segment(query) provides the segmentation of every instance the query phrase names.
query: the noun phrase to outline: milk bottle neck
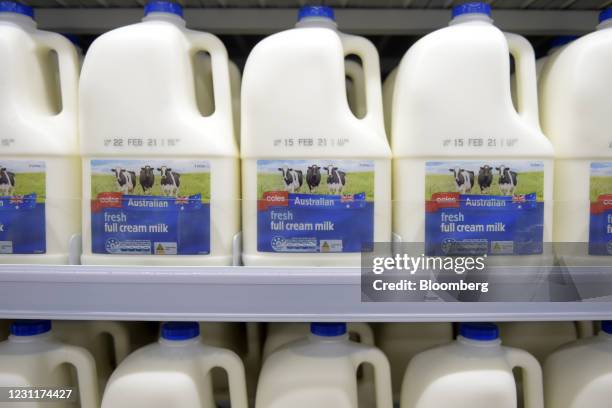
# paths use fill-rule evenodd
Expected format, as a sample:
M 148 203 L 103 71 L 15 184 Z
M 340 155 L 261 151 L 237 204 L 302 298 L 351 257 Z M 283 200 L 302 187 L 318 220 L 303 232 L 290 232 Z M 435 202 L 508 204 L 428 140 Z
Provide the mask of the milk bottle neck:
M 344 335 L 332 336 L 323 336 L 310 333 L 309 335 L 309 339 L 311 342 L 322 343 L 340 343 L 345 342 L 349 340 L 349 336 L 348 333 L 342 334 Z
M 462 24 L 483 24 L 492 25 L 494 20 L 485 14 L 479 13 L 471 13 L 467 14 L 463 14 L 453 18 L 449 23 L 449 26 L 452 26 Z
M 201 343 L 201 336 L 197 336 L 195 337 L 183 340 L 172 340 L 166 339 L 162 337 L 159 338 L 159 344 L 165 347 L 173 347 L 175 348 L 192 346 Z
M 142 19 L 143 22 L 158 21 L 166 22 L 175 25 L 179 27 L 185 27 L 186 23 L 184 19 L 176 14 L 161 12 L 151 12 Z
M 599 31 L 608 29 L 608 30 L 612 28 L 612 19 L 608 19 L 603 21 L 596 27 L 597 31 Z
M 37 25 L 34 19 L 28 16 L 22 14 L 16 13 L 4 12 L 0 14 L 0 22 L 7 22 L 12 23 L 21 27 L 29 29 L 36 29 Z
M 458 336 L 456 341 L 460 344 L 470 347 L 489 348 L 497 348 L 501 347 L 501 341 L 499 338 L 491 340 L 479 340 L 469 339 L 462 336 Z
M 328 28 L 337 31 L 338 27 L 336 22 L 331 19 L 323 17 L 306 17 L 296 23 L 295 28 Z
M 46 342 L 52 339 L 52 331 L 41 333 L 42 334 L 24 336 L 10 335 L 8 339 L 11 343 L 28 344 L 37 343 L 41 343 Z

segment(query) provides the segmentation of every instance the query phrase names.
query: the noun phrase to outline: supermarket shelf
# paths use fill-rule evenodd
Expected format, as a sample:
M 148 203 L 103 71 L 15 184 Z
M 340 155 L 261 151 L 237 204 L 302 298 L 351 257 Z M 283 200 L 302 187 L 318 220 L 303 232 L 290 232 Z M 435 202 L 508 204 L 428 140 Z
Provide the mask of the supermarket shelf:
M 281 321 L 418 321 L 595 320 L 612 318 L 612 299 L 602 299 L 598 302 L 469 303 L 417 302 L 370 303 L 361 301 L 360 268 L 323 268 L 173 267 L 20 266 L 3 264 L 0 268 L 0 318 L 103 319 L 126 320 Z
M 357 33 L 364 35 L 421 35 L 447 25 L 449 20 L 449 11 L 445 9 L 396 9 L 390 8 L 356 9 L 345 8 L 336 11 L 338 23 L 343 31 Z M 188 27 L 218 34 L 250 35 L 261 34 L 268 34 L 293 27 L 295 23 L 296 9 L 279 8 L 189 8 L 184 12 Z M 597 10 L 563 10 L 499 9 L 494 12 L 495 23 L 504 30 L 527 35 L 545 35 L 580 34 L 592 31 L 597 23 Z M 78 34 L 99 34 L 118 27 L 138 22 L 142 17 L 142 8 L 43 8 L 37 10 L 37 20 L 41 29 Z

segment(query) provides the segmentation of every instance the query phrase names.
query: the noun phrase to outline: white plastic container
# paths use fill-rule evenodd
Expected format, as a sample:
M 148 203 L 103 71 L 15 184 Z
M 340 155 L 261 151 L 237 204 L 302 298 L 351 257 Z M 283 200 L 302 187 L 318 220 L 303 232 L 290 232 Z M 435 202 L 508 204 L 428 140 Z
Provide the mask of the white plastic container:
M 399 400 L 403 377 L 407 366 L 411 359 L 417 354 L 427 349 L 444 344 L 446 344 L 453 340 L 453 328 L 451 323 L 382 323 L 375 325 L 375 334 L 376 344 L 387 357 L 390 363 L 392 383 L 394 395 L 394 400 Z
M 120 322 L 104 321 L 56 321 L 52 323 L 55 337 L 65 343 L 87 349 L 91 353 L 95 360 L 100 393 L 103 392 L 107 381 L 115 367 L 130 353 L 130 340 L 128 331 L 126 325 Z
M 78 384 L 78 390 L 81 408 L 99 408 L 98 386 L 94 359 L 86 349 L 61 343 L 54 338 L 51 329 L 51 322 L 47 320 L 14 321 L 11 327 L 11 334 L 9 339 L 0 343 L 0 387 L 26 387 L 59 388 L 75 387 L 77 383 L 71 381 L 70 365 L 75 368 Z M 58 397 L 71 398 L 70 402 L 66 401 L 54 402 L 29 402 L 21 401 L 13 403 L 3 402 L 2 408 L 67 408 L 75 406 L 76 394 L 69 395 L 65 391 Z
M 482 3 L 467 3 L 454 8 L 450 26 L 424 36 L 410 48 L 398 68 L 393 95 L 392 132 L 392 145 L 394 156 L 394 230 L 404 242 L 425 243 L 425 254 L 440 255 L 471 253 L 512 256 L 512 264 L 523 262 L 532 266 L 536 257 L 544 252 L 543 242 L 550 242 L 552 235 L 552 146 L 539 129 L 534 50 L 524 37 L 502 32 L 492 24 L 489 5 Z M 511 101 L 509 54 L 513 55 L 517 63 L 519 112 L 515 110 Z M 482 170 L 482 186 L 479 175 Z
M 612 163 L 610 111 L 612 107 L 612 93 L 609 85 L 609 72 L 612 65 L 612 8 L 601 12 L 599 25 L 597 31 L 584 36 L 569 44 L 553 55 L 544 69 L 540 80 L 541 118 L 543 129 L 554 145 L 556 154 L 555 169 L 555 192 L 554 241 L 561 243 L 582 243 L 582 247 L 575 245 L 563 248 L 565 262 L 591 265 L 598 264 L 609 265 L 609 256 L 612 252 L 611 218 L 612 208 L 609 200 L 612 193 Z
M 361 250 L 368 250 L 374 241 L 390 242 L 391 237 L 390 190 L 391 184 L 390 161 L 391 153 L 384 134 L 379 63 L 376 49 L 367 39 L 340 33 L 333 19 L 333 10 L 327 7 L 303 7 L 296 28 L 269 36 L 256 45 L 249 56 L 243 73 L 241 146 L 242 152 L 243 214 L 243 260 L 246 265 L 359 265 Z M 367 115 L 359 120 L 350 110 L 346 94 L 345 55 L 359 55 L 363 64 L 366 88 Z
M 460 325 L 460 336 L 452 343 L 425 351 L 415 356 L 408 366 L 403 382 L 400 408 L 438 408 L 443 407 L 470 408 L 517 408 L 517 394 L 516 385 L 512 370 L 517 367 L 522 369 L 524 381 L 524 399 L 526 408 L 540 408 L 544 407 L 542 381 L 542 371 L 536 359 L 525 351 L 502 346 L 498 336 L 498 329 L 494 324 L 478 323 Z
M 390 72 L 384 81 L 382 89 L 383 97 L 384 118 L 385 124 L 385 130 L 388 138 L 390 139 L 391 134 L 392 122 L 393 100 L 393 95 L 398 68 L 396 67 Z
M 346 86 L 347 90 L 347 97 L 350 109 L 359 118 L 363 118 L 367 113 L 366 97 L 365 80 L 363 68 L 360 63 L 353 60 L 347 59 L 345 62 Z
M 59 34 L 38 30 L 31 7 L 4 0 L 0 6 L 0 106 L 0 263 L 68 264 L 70 240 L 80 231 L 80 168 L 77 132 L 77 98 L 78 64 L 76 52 L 70 42 Z M 61 88 L 57 89 L 56 76 L 61 77 Z M 57 63 L 52 62 L 55 52 Z
M 232 261 L 232 241 L 239 228 L 239 170 L 238 153 L 233 131 L 232 103 L 227 52 L 220 40 L 213 35 L 186 29 L 181 7 L 176 3 L 153 1 L 146 5 L 144 22 L 113 30 L 97 38 L 89 49 L 83 66 L 80 84 L 80 102 L 83 167 L 83 264 L 209 265 L 230 265 Z M 212 59 L 215 113 L 204 117 L 197 107 L 194 68 L 195 53 L 208 52 Z
M 551 408 L 568 408 L 601 407 L 609 406 L 612 395 L 612 321 L 602 322 L 602 330 L 597 336 L 576 341 L 561 348 L 549 356 L 544 366 L 544 372 L 546 407 Z
M 169 407 L 210 408 L 216 407 L 214 399 L 211 375 L 211 370 L 216 367 L 226 370 L 229 380 L 231 404 L 232 408 L 248 408 L 245 380 L 244 367 L 239 357 L 231 350 L 204 345 L 200 336 L 198 322 L 171 322 L 162 324 L 160 340 L 131 353 L 119 366 L 111 376 L 102 399 L 102 408 L 165 408 Z
M 503 323 L 498 323 L 500 334 L 503 344 L 508 346 L 522 349 L 527 351 L 535 357 L 542 364 L 548 355 L 564 344 L 574 341 L 579 338 L 590 335 L 589 331 L 585 329 L 586 324 L 582 322 L 505 322 Z
M 256 400 L 255 408 L 312 408 L 358 408 L 357 370 L 364 363 L 369 363 L 374 367 L 376 408 L 392 408 L 391 386 L 388 361 L 382 352 L 374 347 L 362 345 L 349 341 L 346 325 L 341 323 L 312 323 L 309 338 L 290 343 L 271 354 L 264 362 L 260 376 Z

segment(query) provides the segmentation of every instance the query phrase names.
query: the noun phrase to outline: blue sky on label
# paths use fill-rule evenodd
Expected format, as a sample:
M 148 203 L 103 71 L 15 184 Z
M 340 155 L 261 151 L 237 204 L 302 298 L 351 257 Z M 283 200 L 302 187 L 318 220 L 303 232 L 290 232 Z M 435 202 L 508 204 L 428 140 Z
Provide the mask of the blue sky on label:
M 591 163 L 591 175 L 594 176 L 605 176 L 609 177 L 612 176 L 612 162 L 598 162 L 594 163 Z
M 204 173 L 210 171 L 210 162 L 202 160 L 186 160 L 150 159 L 136 160 L 114 159 L 106 159 L 102 160 L 91 160 L 91 172 L 94 174 L 111 174 L 111 169 L 119 167 L 123 169 L 134 171 L 139 174 L 141 167 L 148 165 L 154 168 L 155 175 L 160 173 L 156 169 L 165 166 L 170 168 L 174 171 L 180 173 Z
M 451 174 L 449 169 L 456 167 L 474 171 L 477 174 L 481 166 L 488 165 L 493 167 L 494 173 L 497 173 L 494 168 L 503 165 L 518 173 L 531 172 L 539 172 L 544 171 L 544 165 L 542 161 L 523 161 L 507 160 L 503 161 L 495 160 L 487 160 L 484 158 L 481 160 L 457 161 L 444 161 L 426 162 L 426 172 L 429 174 Z
M 5 168 L 9 171 L 15 173 L 36 173 L 45 171 L 45 161 L 12 160 L 0 160 L 0 167 Z
M 323 168 L 329 165 L 332 165 L 339 168 L 339 170 L 352 173 L 361 172 L 370 172 L 374 171 L 374 161 L 370 160 L 348 160 L 309 159 L 307 160 L 257 160 L 258 172 L 263 173 L 279 173 L 278 168 L 282 167 L 285 165 L 291 168 L 301 170 L 305 173 L 308 167 L 315 164 L 321 167 L 321 173 L 325 172 Z

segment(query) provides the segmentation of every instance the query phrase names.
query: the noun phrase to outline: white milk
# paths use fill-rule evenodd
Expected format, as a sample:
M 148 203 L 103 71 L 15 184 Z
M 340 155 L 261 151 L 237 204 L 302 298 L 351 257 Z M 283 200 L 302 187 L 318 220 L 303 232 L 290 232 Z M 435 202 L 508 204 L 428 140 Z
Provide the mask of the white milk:
M 605 407 L 609 406 L 612 394 L 612 322 L 602 322 L 602 331 L 596 336 L 574 342 L 563 347 L 549 356 L 544 366 L 544 373 L 546 406 L 550 408 L 566 408 Z
M 540 80 L 541 118 L 543 129 L 554 145 L 556 154 L 555 169 L 555 190 L 554 241 L 562 243 L 582 243 L 581 247 L 563 248 L 566 252 L 562 257 L 566 262 L 592 265 L 597 264 L 610 265 L 608 256 L 611 252 L 611 208 L 609 198 L 612 193 L 611 173 L 612 161 L 610 112 L 612 108 L 612 90 L 609 85 L 609 73 L 612 66 L 612 12 L 609 8 L 602 13 L 597 31 L 584 36 L 569 44 L 553 55 L 544 69 Z
M 68 345 L 56 340 L 51 330 L 51 322 L 47 320 L 14 321 L 11 327 L 11 335 L 9 339 L 0 343 L 0 387 L 73 387 L 77 384 L 71 381 L 71 373 L 70 366 L 75 367 L 77 375 L 80 404 L 80 408 L 99 408 L 99 398 L 95 364 L 92 355 L 84 348 Z M 5 402 L 1 404 L 3 408 L 72 408 L 79 406 L 73 402 L 21 402 L 11 403 Z
M 350 342 L 345 324 L 337 323 L 313 323 L 311 327 L 311 335 L 306 339 L 295 341 L 273 352 L 264 362 L 260 376 L 256 400 L 256 408 L 283 408 L 287 407 L 298 408 L 358 408 L 357 369 L 364 363 L 372 364 L 374 371 L 376 403 L 375 408 L 392 408 L 392 403 L 389 364 L 383 353 L 375 347 Z
M 359 63 L 353 60 L 347 59 L 345 62 L 346 86 L 347 90 L 347 97 L 350 109 L 359 118 L 363 118 L 367 113 L 366 97 L 365 80 L 363 68 Z
M 76 52 L 70 42 L 60 34 L 37 30 L 31 7 L 4 1 L 0 7 L 0 114 L 0 205 L 0 263 L 41 263 L 64 264 L 68 262 L 69 243 L 72 237 L 80 231 L 80 168 L 77 132 L 77 98 L 78 64 Z M 61 79 L 60 90 L 55 79 L 58 74 Z
M 102 408 L 159 408 L 176 407 L 215 408 L 215 404 L 211 376 L 211 370 L 216 367 L 226 370 L 229 380 L 231 404 L 233 408 L 248 408 L 247 401 L 244 367 L 239 357 L 231 350 L 204 345 L 200 336 L 198 322 L 171 322 L 162 324 L 160 340 L 131 353 L 119 366 L 112 375 L 108 383 L 102 399 Z
M 590 335 L 589 331 L 584 329 L 589 325 L 584 322 L 506 322 L 498 324 L 500 331 L 500 336 L 504 345 L 524 349 L 537 358 L 540 363 L 544 362 L 547 356 L 561 346 L 582 337 Z
M 87 349 L 95 359 L 100 391 L 102 392 L 113 370 L 130 352 L 130 342 L 129 333 L 125 324 L 120 322 L 104 321 L 55 321 L 53 324 L 53 330 L 56 338 L 68 344 L 81 347 Z
M 492 24 L 489 5 L 481 3 L 469 3 L 454 8 L 450 26 L 436 31 L 420 39 L 408 51 L 398 68 L 393 95 L 392 142 L 394 157 L 394 230 L 404 242 L 425 242 L 425 253 L 431 255 L 457 254 L 472 250 L 493 255 L 522 255 L 542 253 L 542 243 L 551 241 L 552 227 L 552 146 L 539 129 L 534 51 L 528 41 L 521 36 L 503 33 Z M 517 60 L 519 112 L 513 108 L 510 92 L 509 53 Z M 522 262 L 532 266 L 538 256 L 511 257 L 513 264 Z M 484 184 L 480 189 L 479 173 L 484 170 Z M 508 181 L 499 185 L 500 171 Z M 452 247 L 446 248 L 444 242 L 453 242 Z
M 382 91 L 383 97 L 384 119 L 385 125 L 385 129 L 388 139 L 391 135 L 392 119 L 392 113 L 393 95 L 398 68 L 396 67 L 390 72 L 383 83 Z
M 395 401 L 399 398 L 403 377 L 407 366 L 410 361 L 416 354 L 433 347 L 448 343 L 453 340 L 453 328 L 451 323 L 382 323 L 375 326 L 375 334 L 376 344 L 385 354 L 389 360 L 391 369 L 391 374 L 394 396 Z
M 241 116 L 243 204 L 243 259 L 246 265 L 359 265 L 362 248 L 375 241 L 389 242 L 391 238 L 390 219 L 390 150 L 384 134 L 379 63 L 376 49 L 367 39 L 340 33 L 333 19 L 333 11 L 327 7 L 303 7 L 296 28 L 272 35 L 258 43 L 248 58 L 243 75 Z M 351 111 L 347 101 L 345 77 L 345 55 L 359 55 L 363 64 L 366 91 L 367 115 L 359 120 Z
M 461 324 L 459 338 L 450 344 L 434 348 L 416 355 L 409 363 L 403 382 L 400 408 L 438 408 L 442 407 L 467 408 L 517 408 L 516 385 L 512 370 L 517 367 L 522 369 L 524 380 L 524 399 L 526 408 L 543 408 L 542 370 L 536 359 L 528 353 L 522 350 L 501 346 L 497 328 L 492 324 Z
M 80 86 L 81 129 L 83 164 L 83 264 L 230 265 L 232 260 L 232 239 L 239 229 L 239 169 L 238 154 L 233 132 L 232 103 L 227 53 L 222 43 L 213 35 L 186 29 L 181 7 L 176 3 L 154 1 L 147 4 L 143 22 L 114 30 L 98 37 L 89 49 L 82 71 Z M 194 73 L 194 55 L 200 51 L 208 52 L 212 59 L 215 113 L 204 117 L 197 107 Z

